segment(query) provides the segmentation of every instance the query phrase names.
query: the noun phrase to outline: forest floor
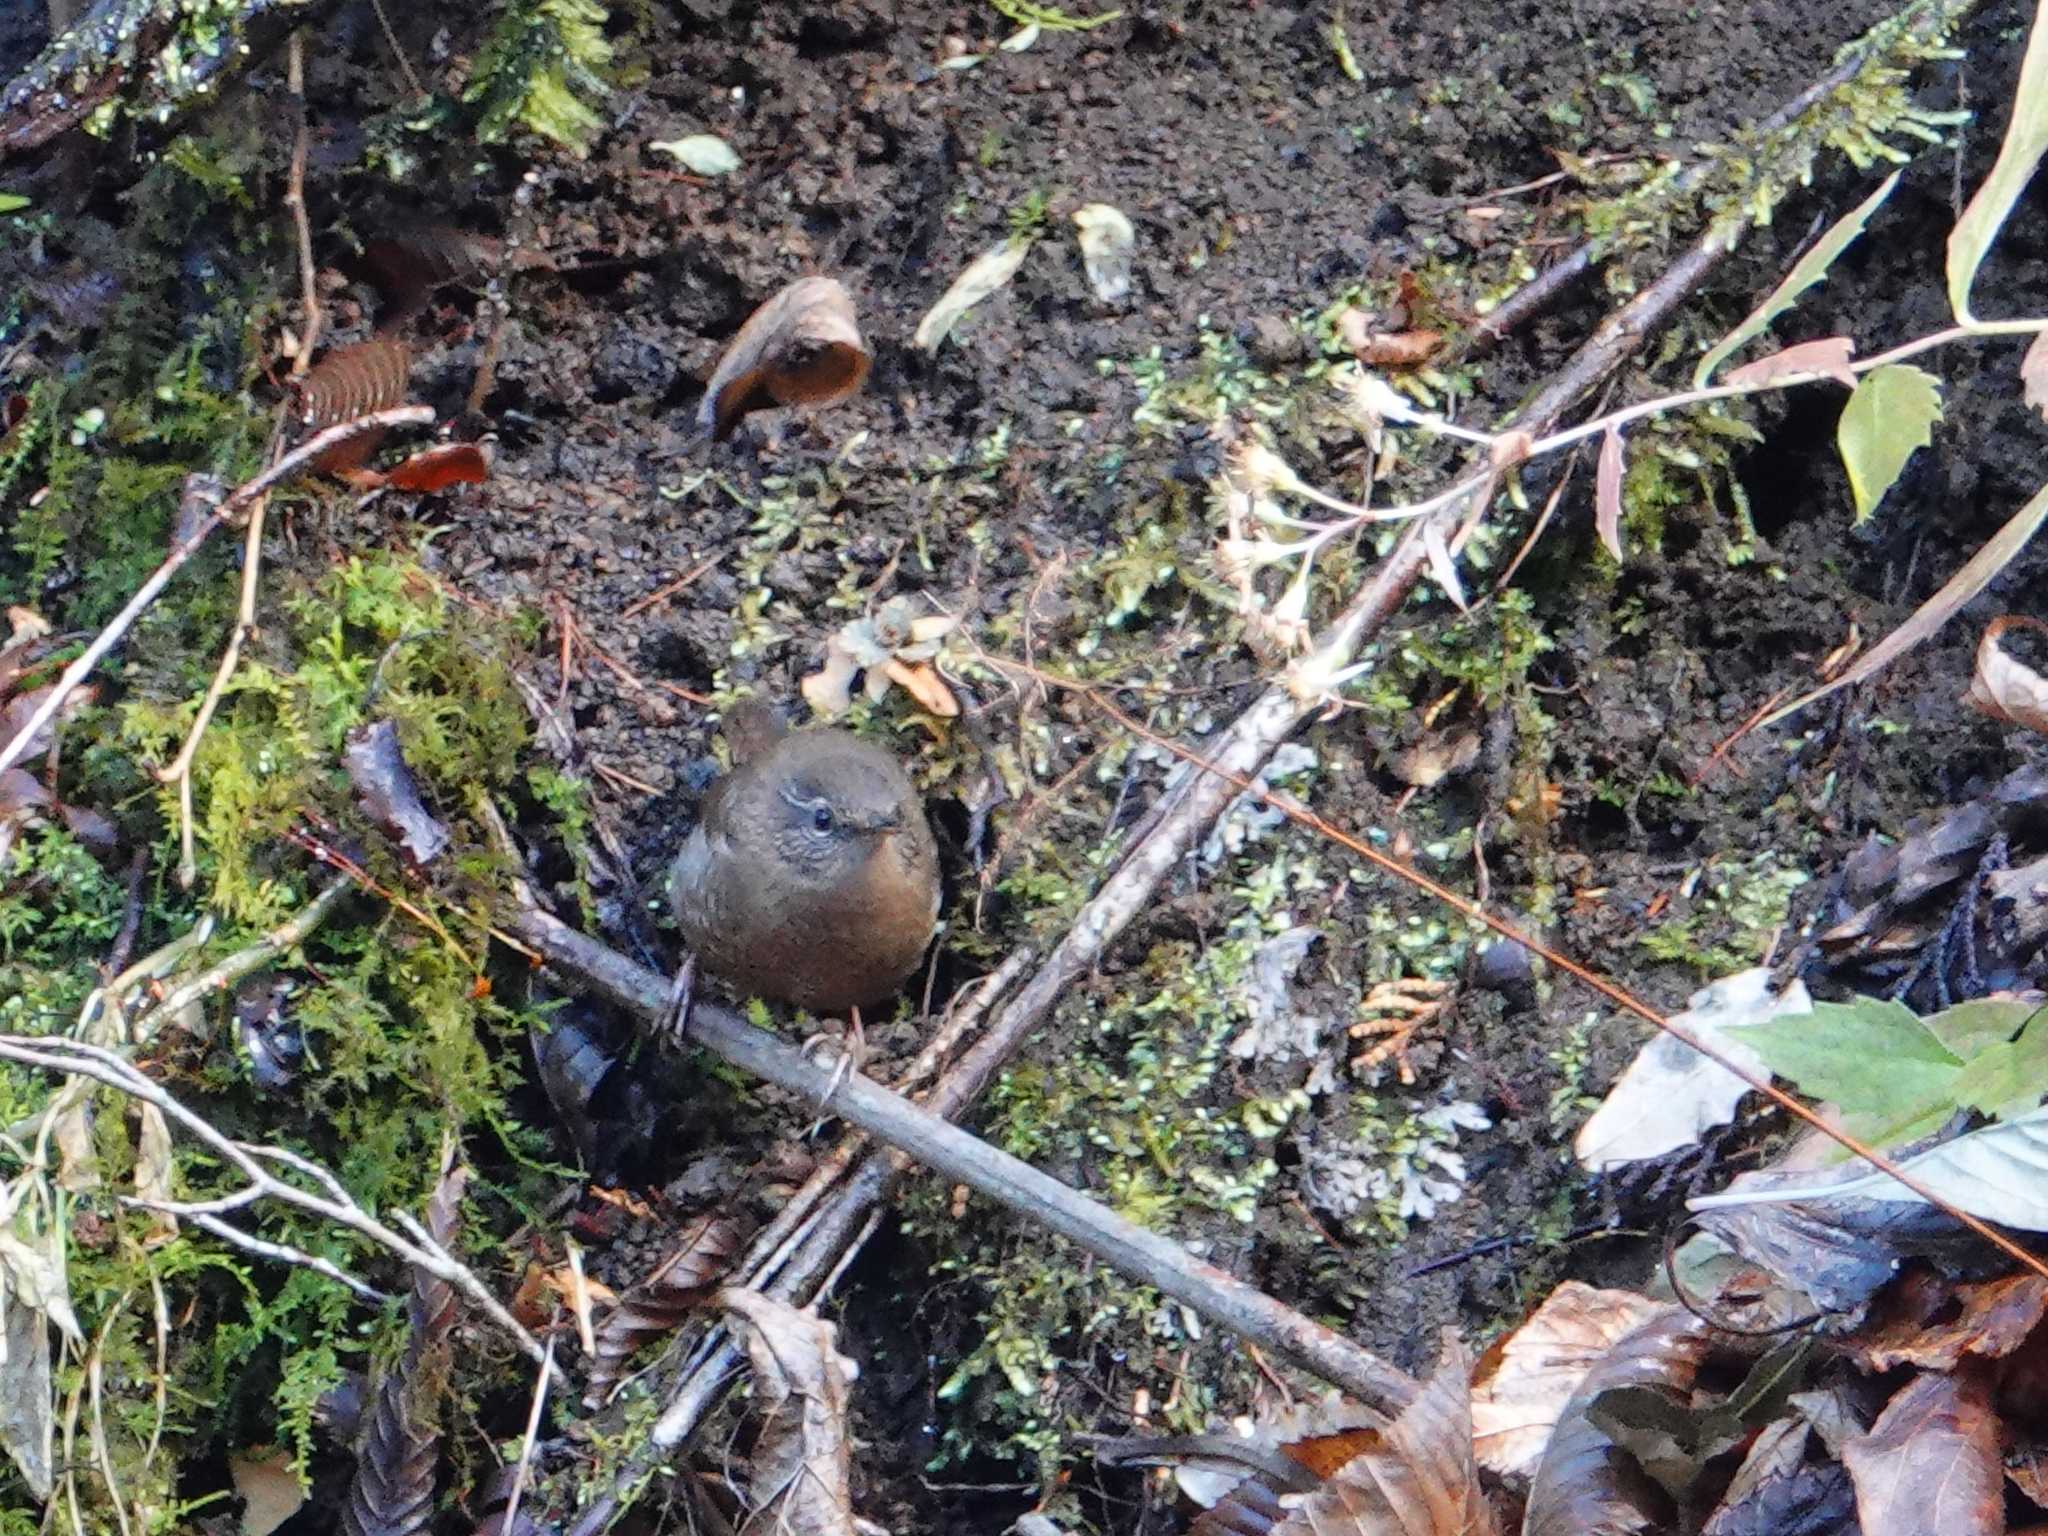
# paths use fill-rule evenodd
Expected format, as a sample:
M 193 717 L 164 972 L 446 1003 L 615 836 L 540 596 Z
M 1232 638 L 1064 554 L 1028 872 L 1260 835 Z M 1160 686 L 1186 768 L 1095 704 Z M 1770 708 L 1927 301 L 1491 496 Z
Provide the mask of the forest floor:
M 367 337 L 379 311 L 356 252 L 378 236 L 428 223 L 516 240 L 502 315 L 457 284 L 413 320 L 413 396 L 495 435 L 491 478 L 425 498 L 303 485 L 271 509 L 262 628 L 200 766 L 198 892 L 174 886 L 176 798 L 104 763 L 101 793 L 129 846 L 152 849 L 141 950 L 166 942 L 213 889 L 228 937 L 279 919 L 314 873 L 274 833 L 300 810 L 260 786 L 263 721 L 305 715 L 336 740 L 402 642 L 474 623 L 404 684 L 457 744 L 415 763 L 444 815 L 465 815 L 468 763 L 539 848 L 532 873 L 657 969 L 676 958 L 659 879 L 716 768 L 722 712 L 747 693 L 791 704 L 837 630 L 899 593 L 962 619 L 945 652 L 968 715 L 935 720 L 898 690 L 853 710 L 859 728 L 898 747 L 929 794 L 946 861 L 945 925 L 920 996 L 867 1027 L 870 1072 L 884 1081 L 921 1043 L 920 1019 L 1019 945 L 1057 940 L 1176 767 L 1069 691 L 1036 686 L 992 657 L 1110 686 L 1157 731 L 1199 746 L 1267 682 L 1214 567 L 1219 418 L 1263 422 L 1309 482 L 1355 493 L 1363 455 L 1326 406 L 1344 306 L 1454 332 L 1582 236 L 1581 211 L 1645 161 L 1686 160 L 1797 95 L 1887 6 L 1771 0 L 1371 7 L 1147 3 L 1089 31 L 1044 26 L 1026 48 L 992 5 L 675 3 L 616 7 L 617 78 L 586 158 L 531 138 L 481 149 L 458 116 L 403 129 L 406 86 L 368 6 L 334 10 L 308 60 L 313 247 L 327 282 L 329 344 Z M 1753 409 L 1760 441 L 1703 458 L 1697 439 L 1646 432 L 1618 569 L 1595 539 L 1590 452 L 1509 590 L 1463 614 L 1427 583 L 1374 645 L 1361 703 L 1299 733 L 1276 781 L 1341 829 L 1395 851 L 1668 1010 L 1713 977 L 1786 954 L 1847 854 L 2021 765 L 2030 747 L 1961 703 L 1982 621 L 2040 588 L 2038 549 L 1936 639 L 1812 715 L 1718 746 L 1849 637 L 1889 631 L 2036 488 L 2044 429 L 2019 399 L 2004 346 L 1938 353 L 1946 416 L 1872 519 L 1857 525 L 1833 439 L 1839 392 L 1810 388 Z M 1470 924 L 1309 832 L 1238 810 L 1061 1002 L 972 1122 L 975 1130 L 1421 1375 L 1448 1324 L 1483 1344 L 1566 1276 L 1642 1284 L 1689 1187 L 1748 1165 L 1758 1129 L 1654 1189 L 1601 1187 L 1573 1161 L 1571 1136 L 1648 1031 L 1567 977 L 1489 972 Z M 281 194 L 292 116 L 273 59 L 141 179 L 72 151 L 22 181 L 50 220 L 3 251 L 43 331 L 17 303 L 8 388 L 57 413 L 36 463 L 9 468 L 0 594 L 74 631 L 100 624 L 161 552 L 177 472 L 246 464 L 277 397 L 256 367 L 299 295 Z M 1243 1411 L 1266 1385 L 1222 1333 L 1056 1248 L 1026 1220 L 932 1183 L 911 1184 L 839 1288 L 841 1343 L 859 1362 L 855 1507 L 896 1531 L 996 1530 L 1043 1501 L 1118 1536 L 1180 1528 L 1158 1480 L 1095 1468 L 1075 1436 Z M 807 1109 L 694 1060 L 615 1064 L 622 1026 L 568 1009 L 607 1081 L 565 1113 L 530 999 L 502 980 L 480 1057 L 412 1053 L 401 1037 L 429 1012 L 390 957 L 422 942 L 386 904 L 364 900 L 291 966 L 310 1055 L 349 1083 L 253 1089 L 202 1032 L 174 1051 L 189 1087 L 255 1137 L 385 1139 L 385 1200 L 415 1197 L 440 1124 L 390 1079 L 477 1072 L 433 1094 L 487 1177 L 467 1248 L 510 1293 L 549 1199 L 595 1182 L 626 1195 L 577 1207 L 592 1272 L 624 1289 L 695 1201 L 766 1207 L 818 1148 Z M 1997 143 L 1984 122 L 1919 155 L 1865 237 L 1776 333 L 1785 341 L 1849 333 L 1869 352 L 1946 324 L 1941 252 L 1958 201 Z M 846 282 L 875 362 L 863 391 L 827 412 L 754 417 L 724 444 L 692 431 L 704 380 L 753 306 L 810 271 Z M 238 567 L 225 546 L 196 564 L 75 731 L 109 721 L 85 756 L 169 758 L 228 631 Z M 1877 177 L 1828 154 L 1611 386 L 1617 402 L 1667 389 Z M 184 1497 L 218 1487 L 232 1446 L 258 1443 L 359 1360 L 303 1350 L 213 1297 L 199 1316 L 236 1333 L 232 1356 L 180 1335 L 225 1407 L 178 1476 Z M 1629 285 L 1653 277 L 1695 231 L 1681 226 L 1432 381 L 1445 408 L 1491 423 L 1549 377 Z M 156 378 L 169 358 L 195 359 L 196 392 L 255 401 L 256 430 L 175 429 L 109 401 L 107 437 L 64 439 L 90 388 Z M 1915 81 L 1931 108 L 2009 97 L 2024 7 L 2000 2 L 1968 23 L 1964 55 Z M 38 523 L 25 498 L 117 439 L 154 497 L 148 517 L 96 524 L 91 498 Z M 967 263 L 1017 230 L 1037 237 L 1020 270 L 931 354 L 911 344 L 920 317 Z M 441 90 L 480 46 L 480 7 L 392 7 L 398 44 Z M 1402 1059 L 1346 1035 L 1375 985 L 1405 979 L 1454 984 Z M 1069 217 L 1090 202 L 1120 208 L 1137 231 L 1131 295 L 1094 298 Z M 572 722 L 581 782 L 547 770 L 497 669 L 519 672 Z M 465 1384 L 472 1420 L 501 1447 L 519 1434 L 528 1364 L 508 1356 Z M 113 309 L 74 326 L 47 296 L 76 261 L 124 272 Z M 638 889 L 579 887 L 575 828 L 616 828 Z M 107 940 L 105 923 L 34 933 L 24 997 Z M 2012 253 L 1986 272 L 1995 312 L 2039 311 L 2048 278 Z M 737 172 L 693 176 L 651 145 L 705 132 L 732 146 Z M 1529 519 L 1476 544 L 1466 590 L 1489 594 Z M 362 838 L 329 763 L 291 781 Z M 1370 566 L 1370 545 L 1328 559 L 1318 612 Z M 1418 788 L 1404 752 L 1464 745 L 1457 770 Z M 2038 252 L 2047 230 L 2038 198 L 2008 232 L 2009 252 Z M 465 717 L 463 645 L 491 647 Z M 1559 484 L 1557 460 L 1527 475 L 1532 510 Z M 495 373 L 476 410 L 464 406 L 487 350 Z M 337 1450 L 300 1424 L 315 1468 Z

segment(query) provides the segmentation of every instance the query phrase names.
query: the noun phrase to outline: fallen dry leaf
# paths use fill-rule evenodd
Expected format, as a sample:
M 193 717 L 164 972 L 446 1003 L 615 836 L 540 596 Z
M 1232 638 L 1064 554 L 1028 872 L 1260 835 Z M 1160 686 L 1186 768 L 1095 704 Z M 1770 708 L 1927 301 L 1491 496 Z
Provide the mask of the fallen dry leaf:
M 2041 734 L 2048 734 L 2048 678 L 2012 658 L 1999 644 L 2001 636 L 2013 627 L 2026 627 L 2048 634 L 2048 623 L 2025 615 L 2005 614 L 1991 621 L 1980 640 L 1973 676 L 1964 700 L 1980 712 L 2000 722 L 2020 725 Z
M 1353 353 L 1363 365 L 1396 369 L 1415 368 L 1428 361 L 1442 346 L 1444 338 L 1442 331 L 1430 329 L 1409 329 L 1399 331 L 1372 333 L 1361 336 L 1352 346 Z
M 1443 1355 L 1429 1382 L 1373 1447 L 1350 1459 L 1273 1531 L 1273 1536 L 1489 1536 L 1499 1527 L 1479 1481 L 1470 1420 L 1470 1357 L 1453 1332 L 1446 1330 Z
M 1621 1536 L 1658 1527 L 1652 1507 L 1654 1492 L 1635 1460 L 1587 1412 L 1602 1394 L 1623 1387 L 1658 1387 L 1689 1394 L 1712 1339 L 1704 1323 L 1676 1308 L 1622 1338 L 1586 1375 L 1562 1414 L 1533 1476 L 1522 1536 Z
M 872 357 L 861 336 L 850 295 L 839 281 L 824 277 L 806 277 L 781 290 L 755 310 L 730 342 L 711 378 L 697 413 L 698 426 L 724 440 L 748 413 L 780 406 L 826 407 L 853 395 L 867 376 Z
M 967 311 L 1006 285 L 1021 266 L 1033 243 L 1029 238 L 1013 237 L 990 249 L 965 268 L 921 320 L 914 335 L 914 346 L 934 354 Z
M 1576 1135 L 1574 1149 L 1581 1165 L 1593 1172 L 1661 1156 L 1696 1142 L 1704 1131 L 1731 1121 L 1740 1099 L 1751 1090 L 1743 1079 L 1669 1033 L 1657 1030 L 1611 1088 L 1606 1099 Z M 1753 1048 L 1727 1033 L 1728 1028 L 1812 1010 L 1804 984 L 1794 981 L 1782 995 L 1773 991 L 1770 969 L 1759 967 L 1724 977 L 1691 996 L 1687 1010 L 1670 1021 L 1759 1077 L 1769 1072 Z
M 1729 386 L 1762 386 L 1789 376 L 1804 374 L 1822 374 L 1852 389 L 1856 386 L 1857 377 L 1850 365 L 1855 345 L 1849 337 L 1835 336 L 1797 344 L 1732 370 L 1723 377 L 1722 383 Z
M 1934 1316 L 1892 1313 L 1873 1319 L 1873 1323 L 1844 1342 L 1848 1353 L 1866 1370 L 1879 1373 L 1904 1364 L 1940 1371 L 1953 1371 L 1967 1355 L 2001 1359 L 2022 1345 L 2048 1310 L 2048 1281 L 2032 1274 L 2019 1274 L 1950 1288 L 1930 1277 Z
M 2036 334 L 2023 357 L 2021 367 L 2024 400 L 2027 405 L 2048 419 L 2048 329 Z
M 1841 1456 L 1855 1485 L 1857 1511 L 1863 1536 L 2002 1536 L 2005 1526 L 1999 1431 L 1984 1384 L 1974 1371 L 1952 1375 L 1924 1372 L 1896 1395 L 1867 1434 L 1844 1445 Z
M 630 1288 L 597 1327 L 583 1402 L 593 1411 L 601 1407 L 625 1375 L 631 1357 L 643 1344 L 672 1332 L 709 1296 L 711 1287 L 727 1274 L 739 1246 L 740 1233 L 733 1223 L 716 1215 L 701 1217 L 682 1229 L 663 1261 L 644 1279 Z
M 423 494 L 433 494 L 462 483 L 483 483 L 488 479 L 491 461 L 489 449 L 479 442 L 439 444 L 414 454 L 378 478 L 378 483 L 387 488 Z
M 1596 470 L 1596 531 L 1604 547 L 1617 563 L 1622 561 L 1621 523 L 1623 514 L 1622 489 L 1624 463 L 1622 438 L 1618 429 L 1610 425 L 1603 437 Z
M 1475 1452 L 1481 1465 L 1505 1475 L 1532 1474 L 1559 1418 L 1587 1374 L 1620 1339 L 1677 1310 L 1672 1303 L 1658 1302 L 1635 1292 L 1594 1287 L 1569 1280 L 1554 1290 L 1520 1328 L 1494 1345 L 1481 1358 L 1475 1374 L 1472 1409 Z
M 858 1367 L 836 1348 L 836 1327 L 815 1315 L 751 1290 L 727 1288 L 713 1298 L 744 1343 L 754 1370 L 753 1393 L 764 1420 L 752 1454 L 748 1514 L 740 1535 L 854 1536 L 856 1528 L 851 1506 L 848 1425 L 850 1387 Z
M 411 863 L 423 868 L 445 850 L 451 837 L 447 827 L 426 808 L 401 750 L 394 721 L 383 718 L 350 731 L 343 759 L 349 779 L 363 811 L 398 845 Z

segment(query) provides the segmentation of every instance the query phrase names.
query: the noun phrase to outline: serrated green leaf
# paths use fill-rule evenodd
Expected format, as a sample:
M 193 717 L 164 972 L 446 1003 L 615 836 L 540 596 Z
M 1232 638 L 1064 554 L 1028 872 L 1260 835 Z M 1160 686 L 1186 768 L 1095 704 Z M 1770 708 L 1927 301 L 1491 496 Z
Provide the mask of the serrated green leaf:
M 1946 1048 L 1967 1064 L 1990 1049 L 2009 1043 L 2038 1011 L 2035 1005 L 2026 1002 L 1986 998 L 1963 1003 L 1922 1019 L 1925 1026 Z
M 1936 1124 L 1955 1106 L 1953 1087 L 1963 1065 L 1910 1009 L 1897 1002 L 1866 997 L 1849 1004 L 1816 1003 L 1810 1014 L 1785 1016 L 1726 1031 L 1730 1037 L 1751 1048 L 1777 1076 L 1787 1079 L 1806 1095 L 1836 1103 L 1851 1126 L 1884 1138 L 1933 1118 Z
M 2003 224 L 2048 147 L 2048 0 L 2040 0 L 2013 96 L 2013 114 L 1994 166 L 1959 218 L 1949 238 L 1946 263 L 1947 284 L 1951 305 L 1958 322 L 1967 326 L 1976 322 L 1968 303 L 1975 276 Z
M 1844 408 L 1838 427 L 1838 446 L 1850 479 L 1858 524 L 1868 518 L 1897 478 L 1914 451 L 1931 442 L 1932 426 L 1942 418 L 1940 381 L 1920 368 L 1892 364 L 1865 375 Z
M 1970 1060 L 1958 1075 L 1952 1089 L 1958 1103 L 2003 1120 L 2035 1109 L 2048 1088 L 2048 1014 L 2038 1009 L 2015 1040 L 1993 1044 Z
M 1893 191 L 1902 173 L 1894 172 L 1872 195 L 1837 222 L 1806 252 L 1768 297 L 1703 357 L 1692 378 L 1695 389 L 1705 387 L 1712 373 L 1738 349 L 1762 332 L 1775 317 L 1791 307 L 1805 291 L 1822 281 L 1838 256 L 1863 232 L 1869 218 Z

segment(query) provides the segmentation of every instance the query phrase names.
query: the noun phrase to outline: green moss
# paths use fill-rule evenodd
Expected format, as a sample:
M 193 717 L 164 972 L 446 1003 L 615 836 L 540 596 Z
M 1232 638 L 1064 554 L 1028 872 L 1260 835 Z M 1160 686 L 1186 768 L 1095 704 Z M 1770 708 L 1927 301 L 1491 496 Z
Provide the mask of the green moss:
M 504 0 L 462 98 L 479 109 L 477 135 L 488 142 L 505 138 L 516 125 L 548 139 L 581 156 L 605 123 L 594 106 L 608 94 L 613 50 L 604 33 L 609 12 L 594 0 Z

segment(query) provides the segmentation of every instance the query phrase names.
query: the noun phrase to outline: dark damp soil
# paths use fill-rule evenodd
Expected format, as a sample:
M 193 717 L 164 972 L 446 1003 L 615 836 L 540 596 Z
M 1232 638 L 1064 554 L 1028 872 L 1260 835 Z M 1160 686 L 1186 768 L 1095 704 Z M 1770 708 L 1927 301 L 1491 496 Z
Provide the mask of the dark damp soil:
M 1511 191 L 1557 169 L 1555 153 L 1683 153 L 1794 96 L 1888 6 L 1624 0 L 1346 8 L 1357 82 L 1339 68 L 1326 7 L 1143 4 L 1103 27 L 1000 51 L 1014 27 L 986 6 L 709 4 L 616 8 L 638 77 L 587 161 L 431 145 L 404 183 L 373 187 L 343 160 L 355 119 L 388 108 L 397 90 L 379 30 L 355 10 L 309 87 L 336 164 L 311 187 L 326 261 L 345 266 L 348 232 L 424 218 L 513 237 L 554 264 L 511 281 L 507 319 L 445 292 L 417 325 L 428 397 L 458 412 L 495 328 L 495 381 L 481 406 L 500 443 L 492 482 L 424 503 L 428 565 L 466 595 L 543 616 L 535 676 L 565 699 L 603 811 L 621 827 L 648 890 L 693 811 L 714 754 L 715 696 L 752 690 L 790 701 L 833 630 L 883 596 L 929 593 L 991 649 L 1064 672 L 1099 654 L 1202 700 L 1167 721 L 1187 736 L 1225 723 L 1262 676 L 1194 571 L 1219 529 L 1202 496 L 1217 450 L 1194 421 L 1135 431 L 1153 377 L 1188 378 L 1223 351 L 1282 387 L 1311 357 L 1296 323 L 1358 288 L 1421 272 L 1447 316 L 1506 284 L 1509 254 L 1570 247 L 1557 186 Z M 1584 470 L 1518 580 L 1543 647 L 1511 695 L 1459 717 L 1487 738 L 1479 770 L 1402 801 L 1385 759 L 1414 725 L 1346 714 L 1307 733 L 1318 768 L 1303 797 L 1345 831 L 1422 851 L 1434 874 L 1473 890 L 1477 824 L 1490 904 L 1525 916 L 1562 949 L 1665 1008 L 1794 931 L 1822 881 L 1862 837 L 1972 793 L 2037 749 L 1960 704 L 1982 620 L 2007 609 L 2038 613 L 2043 556 L 2026 555 L 1940 637 L 1814 717 L 1715 749 L 1779 689 L 1797 689 L 1848 635 L 1889 631 L 2038 487 L 2045 429 L 2019 399 L 2013 346 L 1938 351 L 1947 419 L 1872 520 L 1856 528 L 1832 438 L 1837 399 L 1816 389 L 1762 413 L 1763 444 L 1735 462 L 1757 538 L 1738 562 L 1729 510 L 1693 496 L 1615 572 L 1595 557 Z M 1249 1223 L 1189 1217 L 1216 1259 L 1411 1370 L 1426 1371 L 1444 1325 L 1482 1337 L 1567 1275 L 1640 1285 L 1679 1209 L 1688 1169 L 1651 1190 L 1591 1188 L 1569 1160 L 1570 1134 L 1644 1033 L 1563 977 L 1500 985 L 1469 985 L 1413 1052 L 1414 1084 L 1352 1075 L 1338 1031 L 1335 1085 L 1271 1144 L 1277 1168 Z M 987 1286 L 932 1266 L 1034 1245 L 1029 1229 L 975 1207 L 955 1248 L 943 1190 L 882 1236 L 847 1282 L 842 1336 L 863 1365 L 858 1506 L 894 1530 L 998 1530 L 1042 1496 L 1029 1455 L 928 1463 L 964 1410 L 937 1392 L 989 1323 Z M 816 418 L 756 417 L 725 445 L 690 431 L 703 379 L 756 302 L 813 270 L 845 280 L 876 358 L 864 392 Z M 992 821 L 1000 872 L 1043 862 L 1080 878 L 1076 848 L 1136 819 L 1166 777 L 1158 761 L 1067 777 L 1115 734 L 1077 702 L 978 684 L 983 734 L 1034 746 Z M 1939 154 L 1917 163 L 1866 239 L 1780 329 L 1787 341 L 1848 332 L 1869 351 L 1946 323 L 1940 269 L 1959 165 Z M 1361 1237 L 1313 1206 L 1312 1150 L 1349 1123 L 1369 1090 L 1388 1118 L 1460 1101 L 1491 1121 L 1458 1137 L 1468 1187 L 1430 1219 Z M 1101 1047 L 1108 1023 L 1171 987 L 1159 969 L 1223 941 L 1261 855 L 1176 880 L 1027 1052 L 1036 1073 Z M 1436 914 L 1425 900 L 1287 832 L 1271 857 L 1321 862 L 1285 910 L 1322 931 L 1299 996 L 1342 1022 Z M 866 718 L 919 758 L 953 862 L 942 993 L 1024 938 L 1056 935 L 1024 883 L 978 879 L 961 844 L 976 770 L 958 739 L 918 728 L 898 695 Z M 1695 300 L 1701 336 L 1729 326 L 1771 285 L 1809 228 L 1860 198 L 1867 183 L 1833 162 Z M 1477 366 L 1471 415 L 1499 415 L 1558 365 L 1606 307 L 1589 281 Z M 1925 87 L 1988 112 L 1963 138 L 1965 185 L 1996 147 L 2022 8 L 2004 3 L 1972 24 L 1969 60 Z M 1046 230 L 1021 272 L 930 358 L 909 345 L 920 316 L 956 274 L 1024 218 Z M 1068 1337 L 1055 1427 L 1126 1428 L 1134 1389 L 1171 1376 L 1171 1356 L 1133 1370 Z M 1092 201 L 1122 208 L 1138 232 L 1135 291 L 1110 307 L 1091 297 L 1066 218 Z M 2038 311 L 2047 228 L 2036 193 L 1981 283 L 1988 312 Z M 1157 1485 L 1080 1468 L 1086 1514 L 1117 1533 L 1175 1529 Z M 358 541 L 420 542 L 387 501 L 303 529 L 301 558 L 318 563 Z M 423 59 L 470 41 L 464 7 L 394 7 L 402 43 Z M 733 145 L 743 169 L 708 183 L 647 146 L 708 130 Z M 1122 551 L 1186 571 L 1154 586 L 1124 623 L 1102 622 Z M 1257 1061 L 1216 1079 L 1218 1104 L 1299 1086 L 1302 1066 Z M 1088 1155 L 1051 1146 L 1050 1170 L 1099 1191 Z M 1448 608 L 1426 601 L 1408 619 L 1423 642 L 1450 633 Z M 583 638 L 567 680 L 554 662 L 567 623 Z M 885 1065 L 914 1035 L 873 1029 Z M 1632 1238 L 1586 1236 L 1612 1216 Z

